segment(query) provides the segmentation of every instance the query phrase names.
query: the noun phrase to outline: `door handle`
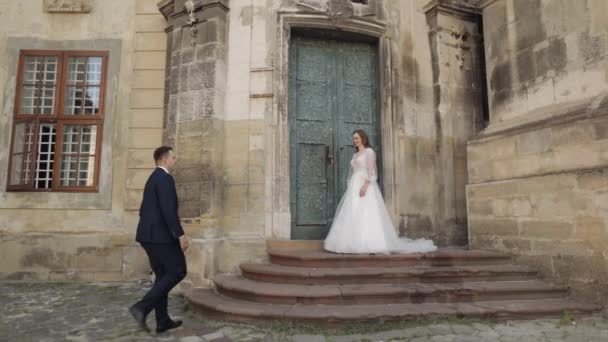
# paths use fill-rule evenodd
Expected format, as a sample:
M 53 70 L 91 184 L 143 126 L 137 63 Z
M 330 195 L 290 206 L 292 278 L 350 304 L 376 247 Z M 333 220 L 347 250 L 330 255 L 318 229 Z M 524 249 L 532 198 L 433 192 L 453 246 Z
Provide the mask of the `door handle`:
M 330 146 L 325 146 L 325 157 L 326 163 L 331 164 L 329 165 L 333 164 L 333 155 L 331 153 Z

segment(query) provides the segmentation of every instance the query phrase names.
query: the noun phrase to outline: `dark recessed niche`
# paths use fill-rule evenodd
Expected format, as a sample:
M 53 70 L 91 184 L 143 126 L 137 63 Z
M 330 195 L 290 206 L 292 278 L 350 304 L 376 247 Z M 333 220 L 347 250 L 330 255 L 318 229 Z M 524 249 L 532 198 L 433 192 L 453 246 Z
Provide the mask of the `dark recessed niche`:
M 367 5 L 369 0 L 351 0 L 352 3 L 356 3 L 360 4 Z

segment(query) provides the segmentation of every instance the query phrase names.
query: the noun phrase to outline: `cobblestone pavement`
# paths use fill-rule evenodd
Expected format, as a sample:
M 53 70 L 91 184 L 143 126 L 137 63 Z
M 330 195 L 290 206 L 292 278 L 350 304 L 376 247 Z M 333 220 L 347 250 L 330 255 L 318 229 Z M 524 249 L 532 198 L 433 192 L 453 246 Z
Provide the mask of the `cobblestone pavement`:
M 170 333 L 157 335 L 140 332 L 127 311 L 127 307 L 144 294 L 145 288 L 136 284 L 0 284 L 0 341 L 173 341 L 186 342 L 265 341 L 330 342 L 362 341 L 454 342 L 479 341 L 522 342 L 549 341 L 595 342 L 608 341 L 608 319 L 599 316 L 582 318 L 572 323 L 565 316 L 560 320 L 513 321 L 501 323 L 449 320 L 386 327 L 394 330 L 360 334 L 367 329 L 367 325 L 339 331 L 309 327 L 296 329 L 285 324 L 278 324 L 271 328 L 264 328 L 218 322 L 196 318 L 189 313 L 183 297 L 173 294 L 170 299 L 170 312 L 174 319 L 182 319 L 185 326 Z M 369 330 L 381 331 L 384 326 L 372 323 Z M 153 314 L 148 321 L 153 327 Z

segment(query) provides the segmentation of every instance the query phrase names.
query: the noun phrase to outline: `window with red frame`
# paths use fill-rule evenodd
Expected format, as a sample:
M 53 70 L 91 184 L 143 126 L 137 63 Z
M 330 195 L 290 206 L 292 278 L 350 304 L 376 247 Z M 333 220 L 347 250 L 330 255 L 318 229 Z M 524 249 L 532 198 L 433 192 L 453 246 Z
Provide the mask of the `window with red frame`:
M 12 191 L 98 191 L 100 157 L 101 150 L 108 53 L 95 51 L 22 51 L 20 55 L 13 125 L 8 183 L 7 190 Z

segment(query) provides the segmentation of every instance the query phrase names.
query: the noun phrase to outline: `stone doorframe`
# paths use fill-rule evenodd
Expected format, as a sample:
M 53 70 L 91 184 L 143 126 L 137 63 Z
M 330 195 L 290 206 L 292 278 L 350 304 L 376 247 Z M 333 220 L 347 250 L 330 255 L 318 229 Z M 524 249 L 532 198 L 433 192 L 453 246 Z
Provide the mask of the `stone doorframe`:
M 396 190 L 395 181 L 395 162 L 394 153 L 396 126 L 391 124 L 393 106 L 392 89 L 393 82 L 390 71 L 392 67 L 390 38 L 386 36 L 385 24 L 377 21 L 352 18 L 336 18 L 321 14 L 308 14 L 288 12 L 279 12 L 275 59 L 273 111 L 271 121 L 267 126 L 266 139 L 268 148 L 265 162 L 266 170 L 266 237 L 278 239 L 291 239 L 290 187 L 290 124 L 289 101 L 289 51 L 292 28 L 313 28 L 337 30 L 365 35 L 378 40 L 379 85 L 379 101 L 380 129 L 382 148 L 384 194 L 388 209 L 393 215 L 395 211 L 394 199 Z

